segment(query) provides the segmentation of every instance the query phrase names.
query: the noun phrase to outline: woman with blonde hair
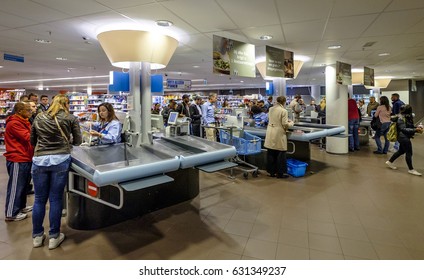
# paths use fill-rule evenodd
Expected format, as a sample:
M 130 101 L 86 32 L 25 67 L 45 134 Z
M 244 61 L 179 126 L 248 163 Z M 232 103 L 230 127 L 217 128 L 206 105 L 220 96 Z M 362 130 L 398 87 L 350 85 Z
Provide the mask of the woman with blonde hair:
M 32 235 L 34 248 L 42 246 L 46 236 L 43 225 L 46 209 L 46 204 L 48 199 L 50 204 L 49 217 L 50 228 L 49 233 L 49 249 L 55 249 L 64 241 L 65 235 L 60 231 L 64 189 L 67 183 L 71 160 L 71 145 L 80 145 L 82 141 L 81 133 L 78 119 L 69 112 L 69 100 L 67 96 L 59 94 L 54 98 L 52 103 L 47 111 L 37 115 L 32 126 L 30 138 L 31 143 L 35 148 L 31 173 L 33 178 L 35 197 L 32 219 L 33 225 Z M 71 144 L 71 134 L 73 139 Z

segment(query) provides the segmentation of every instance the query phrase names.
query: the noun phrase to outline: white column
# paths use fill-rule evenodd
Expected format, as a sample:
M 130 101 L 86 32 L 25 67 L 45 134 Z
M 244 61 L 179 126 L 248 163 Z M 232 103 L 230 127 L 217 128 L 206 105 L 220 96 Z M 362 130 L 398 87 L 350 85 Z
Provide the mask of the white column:
M 273 80 L 274 91 L 273 98 L 275 102 L 276 98 L 276 97 L 281 96 L 285 96 L 287 95 L 286 90 L 286 80 L 282 78 L 276 78 L 274 79 Z
M 131 62 L 130 64 L 129 73 L 130 93 L 128 97 L 128 107 L 129 111 L 128 112 L 130 119 L 130 128 L 129 126 L 131 144 L 136 147 L 140 146 L 141 142 L 141 101 L 140 78 L 140 62 Z
M 311 97 L 315 100 L 316 104 L 320 104 L 319 103 L 321 99 L 320 94 L 320 89 L 321 91 L 320 85 L 312 85 L 311 88 Z
M 142 144 L 146 144 L 150 143 L 148 134 L 151 133 L 151 108 L 152 104 L 151 89 L 151 74 L 150 63 L 146 62 L 142 62 L 141 65 L 141 134 Z
M 375 88 L 371 89 L 373 90 L 373 95 L 371 95 L 375 97 L 377 102 L 379 102 L 379 98 L 381 97 L 381 89 L 379 88 Z
M 336 70 L 335 65 L 331 65 L 326 67 L 326 123 L 331 125 L 340 125 L 345 127 L 345 134 L 348 134 L 348 107 L 347 103 L 348 97 L 348 91 L 347 86 L 337 84 L 336 79 Z M 326 151 L 330 153 L 340 154 L 344 154 L 348 153 L 348 138 L 328 137 L 327 136 Z

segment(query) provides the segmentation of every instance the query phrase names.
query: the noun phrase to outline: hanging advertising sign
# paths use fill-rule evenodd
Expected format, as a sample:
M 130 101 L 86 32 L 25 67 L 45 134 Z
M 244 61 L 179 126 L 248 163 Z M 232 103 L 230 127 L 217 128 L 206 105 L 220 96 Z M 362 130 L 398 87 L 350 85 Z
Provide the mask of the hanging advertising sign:
M 352 83 L 352 78 L 351 65 L 349 64 L 337 61 L 336 64 L 336 81 L 338 84 L 345 85 L 351 85 Z
M 255 60 L 255 47 L 254 45 L 234 40 L 214 35 L 213 38 L 213 73 L 247 77 L 256 77 Z
M 266 76 L 273 77 L 290 78 L 294 78 L 294 54 L 293 52 L 268 46 L 266 46 Z
M 363 80 L 364 82 L 364 86 L 369 86 L 374 87 L 374 69 L 364 66 L 364 76 Z

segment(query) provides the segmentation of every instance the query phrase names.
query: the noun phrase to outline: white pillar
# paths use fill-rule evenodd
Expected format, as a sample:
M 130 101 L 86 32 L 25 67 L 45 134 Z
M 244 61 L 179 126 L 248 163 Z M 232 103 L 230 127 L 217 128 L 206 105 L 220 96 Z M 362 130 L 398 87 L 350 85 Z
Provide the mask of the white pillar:
M 142 144 L 146 144 L 150 143 L 148 134 L 151 133 L 151 108 L 152 104 L 151 89 L 151 74 L 150 63 L 146 62 L 142 62 L 141 65 L 141 140 Z
M 372 88 L 373 94 L 371 95 L 375 97 L 377 102 L 379 102 L 379 98 L 381 97 L 381 88 L 373 88 L 373 90 Z
M 320 85 L 312 85 L 311 88 L 311 97 L 315 100 L 316 104 L 320 104 L 319 103 L 321 99 L 320 94 L 321 89 Z
M 275 78 L 274 80 L 273 78 L 273 82 L 274 90 L 273 99 L 276 100 L 276 97 L 281 96 L 285 96 L 287 95 L 286 90 L 286 80 L 282 78 Z
M 345 134 L 348 134 L 348 107 L 347 103 L 348 97 L 348 90 L 346 85 L 339 85 L 336 81 L 336 70 L 335 65 L 326 66 L 326 123 L 331 125 L 340 125 L 345 127 Z M 327 152 L 337 154 L 344 154 L 348 153 L 348 138 L 327 137 L 326 150 Z
M 128 107 L 129 111 L 128 112 L 130 119 L 130 125 L 128 129 L 130 130 L 130 136 L 131 144 L 136 147 L 140 146 L 141 142 L 141 101 L 140 78 L 140 62 L 131 62 L 130 64 L 129 73 L 130 93 L 128 97 Z

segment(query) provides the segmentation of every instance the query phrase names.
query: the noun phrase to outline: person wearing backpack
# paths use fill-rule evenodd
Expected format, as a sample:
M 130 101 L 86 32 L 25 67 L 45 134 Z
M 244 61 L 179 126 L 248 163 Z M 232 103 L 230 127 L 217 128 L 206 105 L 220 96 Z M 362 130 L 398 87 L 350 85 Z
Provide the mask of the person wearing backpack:
M 395 116 L 391 118 L 397 123 L 398 139 L 399 144 L 400 142 L 399 150 L 395 153 L 392 156 L 386 163 L 387 166 L 392 169 L 398 169 L 393 163 L 399 156 L 405 154 L 406 162 L 408 166 L 408 173 L 414 175 L 419 176 L 423 175 L 417 171 L 413 168 L 412 161 L 412 154 L 413 156 L 412 147 L 412 143 L 410 139 L 417 133 L 423 133 L 423 129 L 421 126 L 417 127 L 414 126 L 413 118 L 412 113 L 412 107 L 408 104 L 406 105 L 402 105 L 400 109 L 400 116 Z

